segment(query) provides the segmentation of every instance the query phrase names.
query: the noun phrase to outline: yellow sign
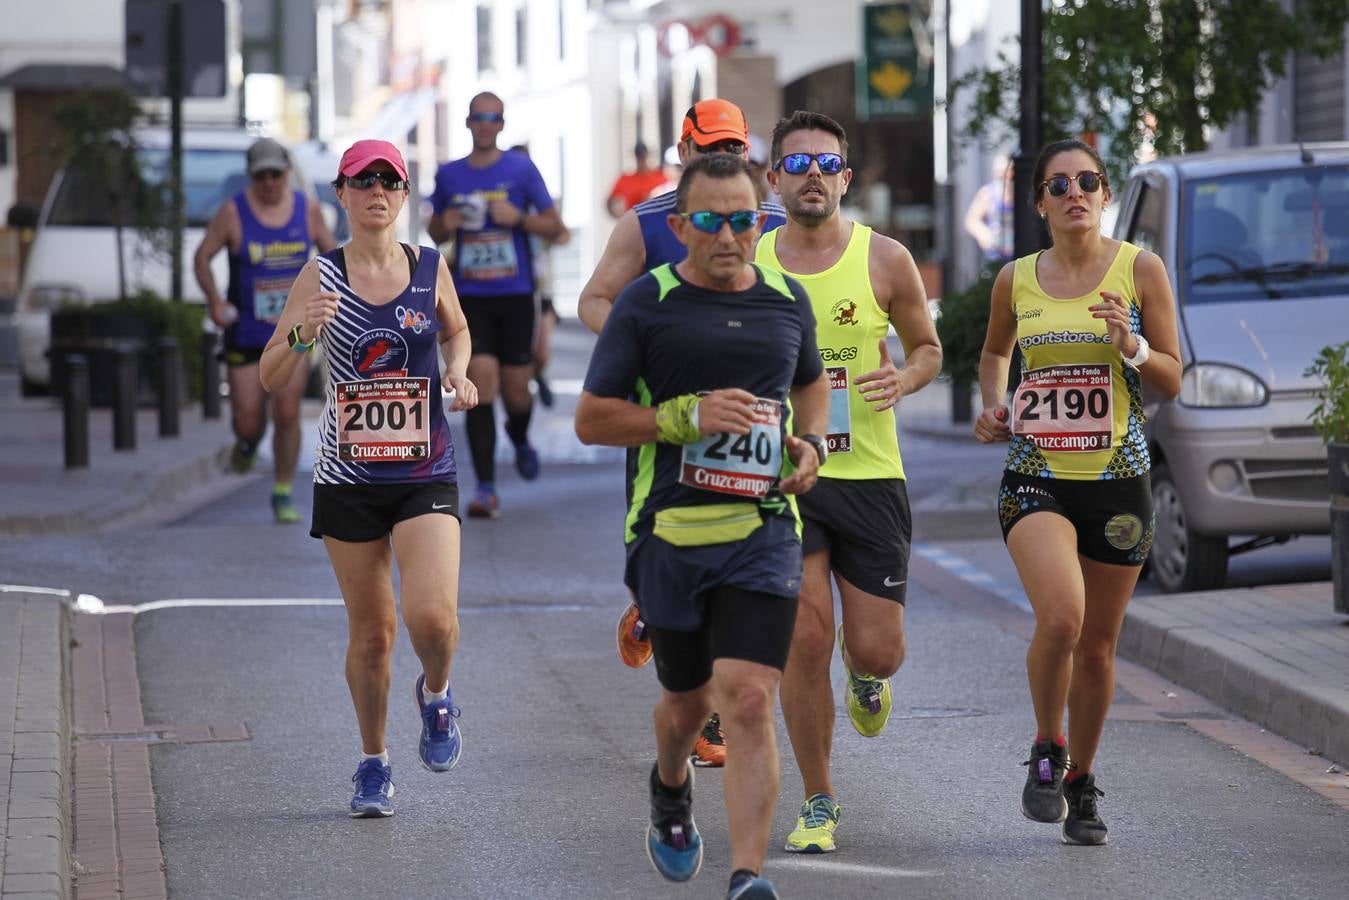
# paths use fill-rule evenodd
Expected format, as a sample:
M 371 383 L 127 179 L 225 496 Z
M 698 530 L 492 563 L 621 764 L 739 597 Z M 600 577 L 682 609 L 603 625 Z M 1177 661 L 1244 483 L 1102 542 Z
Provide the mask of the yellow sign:
M 896 7 L 891 7 L 877 14 L 873 21 L 877 28 L 891 37 L 898 37 L 909 33 L 909 22 L 908 15 Z
M 886 61 L 882 66 L 870 73 L 869 80 L 871 85 L 879 94 L 888 99 L 895 99 L 903 95 L 913 80 L 912 73 L 905 69 L 901 68 L 891 61 Z

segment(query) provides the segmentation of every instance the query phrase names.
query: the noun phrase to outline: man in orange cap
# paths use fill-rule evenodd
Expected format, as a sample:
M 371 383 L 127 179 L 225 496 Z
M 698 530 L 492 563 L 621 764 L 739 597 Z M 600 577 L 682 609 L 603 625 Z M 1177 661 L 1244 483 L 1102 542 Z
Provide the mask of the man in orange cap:
M 627 285 L 651 269 L 685 260 L 688 251 L 668 225 L 668 217 L 676 212 L 676 192 L 672 190 L 634 206 L 620 218 L 610 236 L 603 255 L 578 299 L 578 316 L 596 335 L 601 332 L 617 296 Z M 694 104 L 685 114 L 677 150 L 681 165 L 685 166 L 702 155 L 726 153 L 748 160 L 749 132 L 743 111 L 732 102 L 714 97 Z M 639 668 L 651 660 L 651 646 L 635 602 L 628 605 L 618 623 L 617 639 L 620 657 L 630 667 Z M 714 714 L 695 745 L 694 760 L 697 765 L 718 767 L 724 765 L 725 747 L 718 717 Z M 785 224 L 785 210 L 777 203 L 760 203 L 764 233 Z M 631 496 L 634 465 L 630 453 L 628 487 Z

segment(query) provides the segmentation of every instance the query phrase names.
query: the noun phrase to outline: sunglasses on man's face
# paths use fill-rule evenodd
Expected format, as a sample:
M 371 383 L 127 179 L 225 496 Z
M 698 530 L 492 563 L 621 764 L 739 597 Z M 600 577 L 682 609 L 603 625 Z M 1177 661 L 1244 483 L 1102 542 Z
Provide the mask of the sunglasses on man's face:
M 834 175 L 842 171 L 846 163 L 841 154 L 831 153 L 812 154 L 806 153 L 792 153 L 786 155 L 779 160 L 777 168 L 791 175 L 800 175 L 805 174 L 809 171 L 812 162 L 816 162 L 821 173 L 827 175 Z
M 702 211 L 680 214 L 697 230 L 710 234 L 718 234 L 724 224 L 729 224 L 733 234 L 741 234 L 755 227 L 759 223 L 760 213 L 756 210 L 740 210 L 726 214 L 709 211 Z
M 1100 173 L 1088 170 L 1080 172 L 1076 175 L 1070 176 L 1060 174 L 1052 176 L 1041 183 L 1040 187 L 1048 192 L 1050 196 L 1061 197 L 1067 193 L 1072 182 L 1076 182 L 1082 192 L 1089 194 L 1100 190 L 1105 181 L 1104 176 Z
M 347 176 L 346 183 L 353 188 L 364 190 L 371 189 L 377 182 L 386 190 L 392 191 L 408 189 L 410 184 L 393 172 L 371 172 L 367 171 L 355 176 Z
M 743 142 L 735 140 L 724 140 L 705 146 L 701 146 L 691 141 L 694 150 L 701 155 L 721 154 L 729 154 L 741 156 L 745 154 L 746 146 Z
M 256 181 L 275 180 L 284 177 L 285 173 L 283 170 L 275 169 L 266 169 L 251 173 L 252 179 Z
M 504 121 L 504 114 L 496 112 L 478 112 L 469 114 L 468 118 L 470 122 L 477 123 L 499 123 Z

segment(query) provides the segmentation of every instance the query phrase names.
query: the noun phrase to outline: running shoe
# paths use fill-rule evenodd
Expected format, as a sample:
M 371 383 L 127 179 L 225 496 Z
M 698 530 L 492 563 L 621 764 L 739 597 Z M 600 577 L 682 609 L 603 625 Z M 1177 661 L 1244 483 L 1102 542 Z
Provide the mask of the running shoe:
M 424 674 L 418 676 L 414 688 L 415 696 L 423 723 L 419 744 L 419 753 L 422 764 L 430 771 L 439 772 L 448 771 L 459 762 L 462 751 L 462 734 L 454 719 L 460 717 L 460 710 L 454 706 L 449 698 L 428 703 L 423 700 Z
M 534 379 L 536 384 L 538 398 L 545 408 L 552 408 L 554 404 L 554 394 L 546 378 L 541 374 L 536 374 Z
M 679 796 L 672 797 L 657 789 L 658 769 L 654 764 L 650 778 L 651 822 L 647 829 L 646 846 L 649 859 L 658 872 L 669 881 L 683 882 L 692 879 L 699 871 L 702 860 L 702 842 L 692 816 L 692 794 L 695 770 L 689 765 L 687 778 Z
M 691 759 L 694 765 L 701 767 L 724 767 L 726 755 L 725 739 L 722 730 L 718 713 L 712 713 L 695 743 Z
M 357 818 L 390 817 L 394 814 L 392 799 L 395 791 L 393 782 L 391 765 L 385 765 L 378 759 L 369 758 L 361 761 L 352 780 L 356 786 L 350 805 L 350 817 Z
M 1094 775 L 1088 773 L 1065 783 L 1064 788 L 1067 810 L 1062 827 L 1062 840 L 1065 844 L 1084 845 L 1103 845 L 1107 843 L 1107 827 L 1098 814 L 1097 799 L 1106 795 L 1095 785 Z
M 271 497 L 271 506 L 275 521 L 284 524 L 297 523 L 301 521 L 301 517 L 294 505 L 291 496 L 287 494 L 273 493 Z
M 499 500 L 494 489 L 480 485 L 476 490 L 473 498 L 468 505 L 467 510 L 469 516 L 475 518 L 496 518 L 500 516 Z
M 515 464 L 518 472 L 524 480 L 531 481 L 538 478 L 540 469 L 540 461 L 537 451 L 527 441 L 515 445 Z
M 770 880 L 758 875 L 750 876 L 746 872 L 733 877 L 727 895 L 727 900 L 778 900 L 779 896 Z
M 884 730 L 892 709 L 892 698 L 888 679 L 858 674 L 849 668 L 846 661 L 843 627 L 841 623 L 838 629 L 838 644 L 848 677 L 848 690 L 847 705 L 850 719 L 856 731 L 864 737 L 875 737 Z
M 624 664 L 632 668 L 642 668 L 652 659 L 652 646 L 643 621 L 635 603 L 630 603 L 621 616 L 617 628 L 617 642 L 619 655 Z
M 1052 740 L 1034 741 L 1029 759 L 1021 764 L 1029 767 L 1021 804 L 1022 812 L 1029 820 L 1049 823 L 1063 822 L 1069 808 L 1064 798 L 1063 776 L 1070 765 L 1066 748 Z
M 829 794 L 817 793 L 806 799 L 798 816 L 796 829 L 789 834 L 785 848 L 789 852 L 814 854 L 832 852 L 837 849 L 834 837 L 841 813 L 841 808 Z
M 257 455 L 257 445 L 250 446 L 242 441 L 236 441 L 229 454 L 228 461 L 228 468 L 236 474 L 245 474 L 253 468 Z

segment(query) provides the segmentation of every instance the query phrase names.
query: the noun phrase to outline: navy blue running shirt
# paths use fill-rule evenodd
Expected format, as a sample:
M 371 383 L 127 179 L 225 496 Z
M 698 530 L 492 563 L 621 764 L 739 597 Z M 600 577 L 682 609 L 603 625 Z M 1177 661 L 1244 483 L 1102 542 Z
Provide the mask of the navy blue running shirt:
M 727 388 L 741 388 L 760 398 L 782 402 L 781 436 L 790 433 L 786 405 L 790 388 L 815 382 L 823 370 L 815 338 L 815 321 L 805 289 L 788 277 L 756 266 L 758 282 L 746 292 L 721 292 L 695 286 L 679 277 L 673 266 L 664 265 L 638 278 L 620 293 L 594 349 L 584 384 L 585 391 L 599 397 L 635 400 L 647 407 L 681 395 Z M 656 509 L 727 502 L 731 496 L 679 483 L 683 446 L 660 443 L 640 447 L 627 538 L 648 530 Z M 772 513 L 791 514 L 775 483 L 759 505 Z

